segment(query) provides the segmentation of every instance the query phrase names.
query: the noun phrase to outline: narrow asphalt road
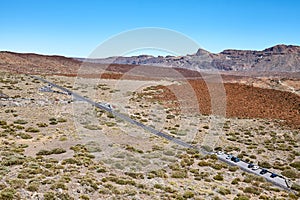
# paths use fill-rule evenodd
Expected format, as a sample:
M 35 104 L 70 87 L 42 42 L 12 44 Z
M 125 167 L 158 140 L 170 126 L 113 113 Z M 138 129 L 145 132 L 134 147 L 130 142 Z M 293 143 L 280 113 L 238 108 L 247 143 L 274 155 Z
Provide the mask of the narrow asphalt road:
M 232 161 L 232 160 L 228 157 L 232 155 L 229 154 L 224 153 L 220 154 L 216 154 L 219 160 L 220 160 L 230 165 L 238 166 L 241 169 L 246 172 L 254 174 L 258 176 L 262 176 L 264 178 L 268 181 L 279 187 L 283 188 L 287 190 L 290 190 L 290 184 L 286 178 L 280 175 L 278 175 L 272 178 L 271 176 L 272 174 L 273 173 L 268 170 L 265 174 L 261 174 L 261 171 L 264 169 L 260 167 L 258 169 L 254 169 L 249 167 L 249 163 L 245 162 L 246 161 L 241 160 L 237 162 Z

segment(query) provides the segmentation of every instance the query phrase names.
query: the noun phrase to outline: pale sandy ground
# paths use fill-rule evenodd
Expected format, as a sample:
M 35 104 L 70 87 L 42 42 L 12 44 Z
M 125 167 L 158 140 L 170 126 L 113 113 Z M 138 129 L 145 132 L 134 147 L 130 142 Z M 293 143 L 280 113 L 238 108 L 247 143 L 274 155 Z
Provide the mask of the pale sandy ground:
M 94 153 L 96 162 L 102 161 L 111 173 L 115 173 L 119 176 L 124 176 L 123 171 L 134 171 L 143 173 L 159 169 L 166 169 L 167 174 L 172 172 L 169 166 L 181 160 L 176 155 L 183 154 L 184 150 L 160 138 L 155 137 L 141 129 L 113 118 L 109 118 L 107 114 L 103 113 L 84 103 L 76 101 L 67 104 L 67 100 L 72 100 L 69 96 L 58 94 L 37 92 L 39 88 L 46 84 L 32 82 L 30 78 L 20 75 L 12 78 L 18 82 L 13 85 L 14 89 L 3 88 L 2 91 L 10 96 L 20 95 L 25 98 L 34 98 L 32 104 L 22 107 L 11 106 L 1 110 L 1 119 L 11 123 L 18 119 L 23 119 L 29 122 L 24 127 L 36 127 L 36 123 L 49 123 L 50 118 L 63 118 L 68 121 L 43 128 L 37 133 L 29 133 L 34 137 L 30 139 L 23 139 L 11 137 L 7 138 L 1 137 L 2 142 L 6 141 L 29 145 L 25 150 L 24 155 L 34 157 L 37 152 L 44 149 L 51 149 L 59 147 L 67 150 L 66 154 L 48 155 L 47 158 L 54 158 L 60 161 L 72 157 L 74 153 L 69 148 L 77 144 L 84 144 L 91 147 L 97 147 L 102 150 Z M 159 102 L 151 102 L 138 95 L 147 87 L 158 85 L 180 84 L 179 82 L 167 81 L 108 80 L 82 79 L 55 76 L 45 78 L 63 86 L 67 86 L 72 90 L 100 102 L 109 102 L 117 110 L 131 116 L 141 116 L 145 123 L 168 133 L 167 127 L 176 127 L 184 135 L 179 138 L 189 142 L 193 142 L 197 145 L 202 145 L 205 137 L 211 130 L 204 127 L 212 125 L 213 117 L 190 113 L 183 113 L 175 114 Z M 300 140 L 298 131 L 281 127 L 275 122 L 262 119 L 239 119 L 231 118 L 221 122 L 229 128 L 222 129 L 216 145 L 224 148 L 233 147 L 239 147 L 237 151 L 231 151 L 234 155 L 244 151 L 249 155 L 256 155 L 256 159 L 249 159 L 255 162 L 262 160 L 271 163 L 277 162 L 286 163 L 291 155 L 289 151 L 276 150 L 271 152 L 264 148 L 264 141 L 271 138 L 268 133 L 275 132 L 278 139 L 283 138 L 283 134 L 288 134 L 299 144 Z M 151 195 L 139 193 L 133 196 L 120 195 L 122 199 L 161 199 L 164 191 L 152 188 L 156 183 L 176 189 L 178 194 L 182 194 L 186 191 L 194 191 L 198 199 L 213 199 L 217 196 L 222 199 L 232 199 L 246 187 L 252 186 L 251 183 L 242 182 L 237 186 L 231 185 L 231 181 L 235 178 L 243 179 L 242 171 L 230 172 L 225 168 L 218 170 L 207 167 L 199 167 L 195 158 L 195 163 L 188 168 L 196 168 L 205 174 L 210 181 L 196 180 L 192 174 L 188 178 L 182 179 L 170 178 L 158 178 L 135 180 L 139 183 L 146 185 Z M 241 140 L 250 140 L 258 146 L 252 150 L 246 145 L 240 142 L 228 140 L 230 133 L 240 133 L 237 137 Z M 261 193 L 270 197 L 278 197 L 287 198 L 287 193 L 283 191 L 276 192 L 271 190 L 263 190 Z M 75 179 L 69 183 L 67 192 L 71 194 L 77 189 L 82 188 Z M 1 178 L 5 179 L 15 177 L 20 168 L 11 167 L 11 172 Z M 91 199 L 112 197 L 113 195 L 106 196 L 95 192 L 88 192 Z M 120 186 L 112 184 L 121 191 L 132 190 L 142 190 L 131 186 Z M 211 177 L 222 171 L 225 181 L 216 181 Z M 128 145 L 143 151 L 143 153 L 129 152 L 124 149 Z M 227 188 L 231 190 L 231 194 L 224 196 L 219 193 L 220 188 Z M 81 167 L 79 175 L 87 175 L 90 169 L 86 167 Z M 102 174 L 95 174 L 95 179 L 100 181 L 104 175 L 108 176 L 109 172 Z M 4 111 L 8 109 L 16 110 L 18 117 Z M 99 130 L 87 130 L 87 125 L 95 125 Z M 37 99 L 50 104 L 48 105 L 35 104 Z M 159 146 L 163 150 L 152 151 L 153 146 Z M 165 119 L 168 114 L 175 115 L 174 119 Z M 42 193 L 50 188 L 43 187 L 37 192 Z M 254 199 L 258 199 L 259 195 L 247 194 Z M 257 154 L 257 149 L 264 149 L 261 154 Z M 293 151 L 300 151 L 299 147 L 293 147 Z M 80 194 L 74 194 L 77 200 Z M 274 170 L 280 174 L 281 170 Z M 1 87 L 7 84 L 1 83 Z M 293 160 L 299 160 L 298 156 Z M 26 133 L 23 129 L 19 131 Z M 23 76 L 24 81 L 20 81 Z M 28 195 L 33 195 L 29 191 Z M 64 174 L 63 170 L 60 175 Z

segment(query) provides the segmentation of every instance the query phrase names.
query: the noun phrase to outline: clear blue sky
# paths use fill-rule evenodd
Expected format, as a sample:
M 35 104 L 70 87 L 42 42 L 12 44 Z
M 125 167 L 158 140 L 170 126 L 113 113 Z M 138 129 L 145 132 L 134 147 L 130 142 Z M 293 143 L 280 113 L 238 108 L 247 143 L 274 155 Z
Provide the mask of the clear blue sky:
M 126 1 L 106 0 L 93 1 L 89 0 L 16 0 L 2 0 L 0 6 L 0 50 L 23 52 L 31 52 L 45 54 L 58 54 L 68 56 L 75 56 L 86 57 L 102 42 L 111 36 L 127 30 L 143 27 L 161 27 L 176 30 L 194 39 L 202 47 L 212 52 L 219 52 L 227 48 L 244 49 L 255 49 L 259 50 L 277 44 L 291 44 L 300 45 L 300 1 L 292 0 L 197 0 L 130 0 Z

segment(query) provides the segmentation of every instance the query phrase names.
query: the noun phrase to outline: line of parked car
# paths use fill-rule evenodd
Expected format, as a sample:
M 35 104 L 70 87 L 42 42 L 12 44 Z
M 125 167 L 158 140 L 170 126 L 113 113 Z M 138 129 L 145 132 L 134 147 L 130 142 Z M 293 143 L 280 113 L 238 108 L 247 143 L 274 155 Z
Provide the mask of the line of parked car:
M 269 172 L 271 173 L 270 177 L 273 178 L 278 177 L 276 176 L 280 176 L 278 174 L 268 171 L 267 169 L 261 168 L 259 166 L 252 164 L 254 163 L 249 163 L 247 167 L 252 170 L 255 171 L 260 169 L 262 170 L 258 173 L 262 175 L 263 175 Z M 237 163 L 241 161 L 239 158 L 229 154 L 229 155 L 226 156 L 226 159 L 229 160 L 233 161 L 233 162 Z M 226 153 L 219 151 L 216 153 L 219 155 L 223 155 Z
M 39 87 L 39 91 L 44 92 L 49 92 L 61 94 L 67 95 L 71 95 L 71 93 L 70 92 L 62 91 L 57 91 L 52 89 L 53 87 L 53 86 L 49 84 L 47 85 L 40 88 Z

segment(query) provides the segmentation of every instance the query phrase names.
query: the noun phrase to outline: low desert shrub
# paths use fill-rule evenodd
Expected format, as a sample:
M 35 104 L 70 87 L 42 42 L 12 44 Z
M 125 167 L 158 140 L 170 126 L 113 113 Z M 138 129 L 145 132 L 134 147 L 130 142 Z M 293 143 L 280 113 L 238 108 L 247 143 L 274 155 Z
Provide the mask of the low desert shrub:
M 61 154 L 66 152 L 66 150 L 61 148 L 56 148 L 49 151 L 50 150 L 41 150 L 35 155 L 46 155 L 57 154 Z
M 289 169 L 284 169 L 286 170 L 282 171 L 281 175 L 282 173 L 282 175 L 287 177 L 288 178 L 293 178 L 294 179 L 299 177 L 299 172 L 298 174 L 295 170 Z
M 213 177 L 214 180 L 223 181 L 224 180 L 223 176 L 219 173 Z
M 22 124 L 20 125 L 24 124 L 27 124 L 28 122 L 24 120 L 20 119 L 15 121 L 14 120 L 14 124 Z
M 300 169 L 300 161 L 296 161 L 292 163 L 289 165 L 295 168 L 299 171 Z
M 172 175 L 170 176 L 173 178 L 187 178 L 188 176 L 187 171 L 185 170 L 179 170 L 177 171 L 173 171 Z

